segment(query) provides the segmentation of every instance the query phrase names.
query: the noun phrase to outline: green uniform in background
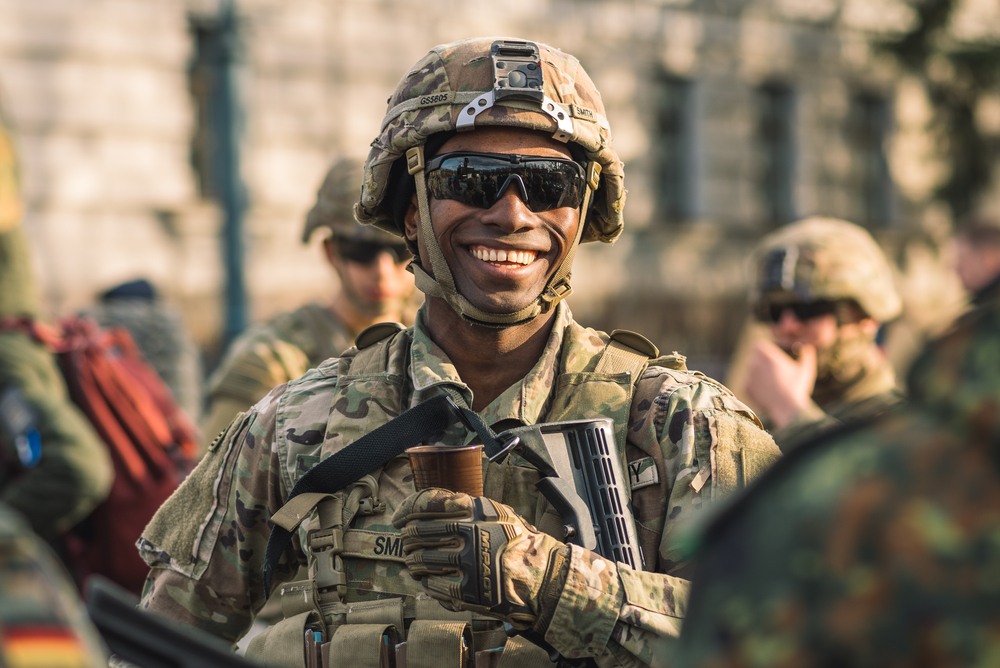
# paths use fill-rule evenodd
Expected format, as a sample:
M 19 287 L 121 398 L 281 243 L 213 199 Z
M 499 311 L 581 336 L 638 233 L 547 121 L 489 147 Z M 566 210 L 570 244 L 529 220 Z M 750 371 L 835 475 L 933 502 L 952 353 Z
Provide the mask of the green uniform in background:
M 18 332 L 0 332 L 0 389 L 18 395 L 32 415 L 29 427 L 37 430 L 41 451 L 37 464 L 20 472 L 7 465 L 0 475 L 0 500 L 22 513 L 37 533 L 51 541 L 87 515 L 107 495 L 114 475 L 107 450 L 86 419 L 69 400 L 63 380 L 50 352 L 25 334 Z M 18 435 L 7 429 L 0 429 L 0 445 L 8 454 L 16 448 L 13 439 Z
M 908 376 L 908 402 L 867 422 L 844 426 L 791 452 L 708 529 L 693 557 L 698 565 L 678 666 L 995 666 L 1000 648 L 996 631 L 1000 618 L 1000 542 L 1000 278 L 976 295 L 975 308 L 917 358 Z
M 352 345 L 355 335 L 326 305 L 311 302 L 291 312 L 281 314 L 264 323 L 254 326 L 234 342 L 222 363 L 209 379 L 207 392 L 208 408 L 202 424 L 202 432 L 206 438 L 213 438 L 221 432 L 238 413 L 246 410 L 263 397 L 273 388 L 299 376 L 328 358 L 337 356 Z
M 308 244 L 320 230 L 326 234 L 323 241 L 328 261 L 339 276 L 339 284 L 331 281 L 331 291 L 338 293 L 328 303 L 313 302 L 276 315 L 265 322 L 252 326 L 230 345 L 221 363 L 209 378 L 206 396 L 206 406 L 200 425 L 204 436 L 210 440 L 220 433 L 238 413 L 245 411 L 275 387 L 296 378 L 329 358 L 338 356 L 352 345 L 357 334 L 371 322 L 350 324 L 350 309 L 337 310 L 334 303 L 349 304 L 352 299 L 360 301 L 353 306 L 367 308 L 363 298 L 355 294 L 356 288 L 342 266 L 347 260 L 334 261 L 330 255 L 340 253 L 342 245 L 358 245 L 386 249 L 401 243 L 388 233 L 358 224 L 353 217 L 353 207 L 362 175 L 362 164 L 356 159 L 340 156 L 329 168 L 317 193 L 315 203 L 306 216 L 301 236 L 302 244 Z M 404 312 L 378 319 L 398 320 L 411 325 L 415 306 L 408 305 Z M 374 253 L 362 263 L 368 264 L 376 257 Z
M 7 454 L 0 476 L 0 500 L 23 514 L 35 532 L 51 541 L 88 514 L 108 494 L 113 478 L 112 465 L 105 446 L 68 397 L 66 388 L 51 352 L 24 333 L 13 331 L 0 331 L 0 389 L 6 410 L 0 412 L 0 452 Z M 29 243 L 19 220 L 20 203 L 7 201 L 17 194 L 14 154 L 7 135 L 0 130 L 0 318 L 38 317 L 38 306 Z M 18 471 L 17 442 L 27 436 L 26 429 L 40 447 L 40 459 L 30 468 Z

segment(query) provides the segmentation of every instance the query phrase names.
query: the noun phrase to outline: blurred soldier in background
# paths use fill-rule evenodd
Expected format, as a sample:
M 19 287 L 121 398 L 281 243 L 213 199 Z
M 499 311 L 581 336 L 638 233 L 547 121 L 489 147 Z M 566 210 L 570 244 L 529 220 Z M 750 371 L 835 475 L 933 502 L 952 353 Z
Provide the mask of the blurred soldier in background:
M 993 212 L 984 211 L 971 214 L 957 226 L 954 236 L 955 268 L 963 287 L 972 297 L 975 304 L 975 296 L 990 284 L 1000 280 L 1000 215 Z
M 694 553 L 697 569 L 682 644 L 681 667 L 865 666 L 995 666 L 1000 652 L 1000 587 L 996 584 L 1000 565 L 1000 322 L 1000 282 L 995 275 L 973 293 L 973 307 L 916 359 L 908 374 L 907 401 L 876 417 L 833 429 L 801 445 L 763 477 L 757 486 L 708 527 Z
M 120 326 L 128 330 L 144 357 L 168 386 L 177 402 L 193 422 L 200 417 L 201 407 L 202 368 L 200 351 L 186 328 L 180 313 L 169 307 L 149 280 L 140 278 L 113 286 L 100 293 L 97 303 L 83 311 L 84 315 L 94 318 L 102 327 Z
M 55 360 L 49 350 L 21 328 L 0 326 L 0 500 L 25 516 L 34 531 L 59 549 L 59 537 L 89 513 L 106 497 L 112 484 L 113 472 L 107 449 L 87 420 L 70 401 L 66 387 Z M 10 136 L 0 126 L 0 321 L 10 324 L 39 315 L 29 243 L 21 225 L 21 207 L 18 193 L 16 160 Z
M 852 416 L 879 412 L 900 399 L 893 367 L 877 341 L 880 326 L 900 315 L 901 301 L 894 286 L 891 266 L 874 239 L 861 227 L 843 220 L 812 217 L 787 225 L 762 239 L 754 254 L 751 305 L 754 316 L 767 330 L 767 335 L 752 342 L 746 352 L 744 381 L 733 389 L 759 411 L 782 450 L 818 427 Z
M 306 244 L 317 230 L 325 227 L 328 232 L 322 243 L 325 258 L 339 279 L 339 285 L 329 303 L 310 303 L 251 328 L 234 342 L 208 384 L 206 414 L 201 425 L 203 434 L 210 439 L 222 431 L 238 413 L 247 409 L 274 387 L 297 377 L 328 358 L 337 356 L 352 345 L 357 334 L 369 326 L 379 322 L 411 323 L 417 306 L 413 277 L 405 268 L 412 254 L 400 239 L 375 228 L 358 224 L 354 219 L 353 206 L 361 187 L 362 162 L 351 158 L 340 158 L 329 169 L 318 192 L 316 202 L 306 217 L 302 240 Z
M 108 665 L 108 655 L 80 600 L 77 588 L 49 547 L 36 536 L 19 515 L 0 502 L 0 665 L 10 668 L 28 667 L 51 668 L 95 668 Z
M 399 81 L 367 161 L 357 218 L 404 238 L 417 255 L 412 268 L 427 299 L 410 329 L 384 325 L 366 331 L 355 348 L 277 389 L 232 423 L 146 529 L 139 548 L 151 567 L 143 605 L 232 640 L 241 636 L 269 596 L 279 601 L 286 618 L 255 638 L 246 654 L 283 665 L 390 665 L 396 638 L 410 666 L 453 665 L 553 665 L 541 642 L 564 656 L 603 666 L 669 663 L 686 605 L 686 569 L 672 543 L 677 528 L 760 474 L 780 453 L 753 413 L 720 384 L 686 369 L 679 355 L 663 356 L 637 333 L 603 333 L 577 323 L 563 298 L 571 291 L 571 270 L 580 242 L 613 242 L 623 231 L 624 169 L 613 143 L 600 94 L 576 58 L 544 43 L 478 37 L 433 48 Z M 372 447 L 398 427 L 420 431 L 405 419 L 444 399 L 462 408 L 462 417 L 413 437 L 459 446 L 493 429 L 517 426 L 537 434 L 599 416 L 613 423 L 613 433 L 597 445 L 629 470 L 612 490 L 629 495 L 634 516 L 620 516 L 644 555 L 628 564 L 574 543 L 559 512 L 540 493 L 542 471 L 517 455 L 483 463 L 484 494 L 473 496 L 440 488 L 416 490 L 408 459 Z M 308 580 L 286 582 L 308 562 Z M 323 477 L 330 471 L 346 479 L 344 488 Z M 533 638 L 509 637 L 504 625 Z M 536 442 L 538 458 L 551 456 Z

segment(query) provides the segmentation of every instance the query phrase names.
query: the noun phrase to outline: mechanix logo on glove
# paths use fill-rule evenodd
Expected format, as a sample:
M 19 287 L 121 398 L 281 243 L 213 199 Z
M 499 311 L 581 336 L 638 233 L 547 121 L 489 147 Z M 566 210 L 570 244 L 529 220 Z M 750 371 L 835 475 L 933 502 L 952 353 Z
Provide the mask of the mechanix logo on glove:
M 551 581 L 550 567 L 554 554 L 569 551 L 567 546 L 528 524 L 509 507 L 484 497 L 474 497 L 437 488 L 419 491 L 406 499 L 393 515 L 393 524 L 401 530 L 405 562 L 410 575 L 421 580 L 428 593 L 449 609 L 470 610 L 495 614 L 518 626 L 530 626 L 539 618 L 540 593 L 543 588 L 562 585 Z

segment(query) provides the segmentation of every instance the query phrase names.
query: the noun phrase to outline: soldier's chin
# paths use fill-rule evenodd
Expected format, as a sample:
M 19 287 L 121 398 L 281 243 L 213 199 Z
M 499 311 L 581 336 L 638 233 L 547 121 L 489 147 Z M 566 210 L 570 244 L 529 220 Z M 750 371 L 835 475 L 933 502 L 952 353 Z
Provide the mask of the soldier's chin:
M 534 301 L 530 300 L 526 301 L 522 299 L 513 300 L 503 299 L 489 299 L 469 300 L 466 296 L 466 300 L 476 308 L 484 313 L 497 316 L 506 316 L 517 312 L 531 305 Z M 511 325 L 506 325 L 499 323 L 487 323 L 487 326 L 494 328 L 505 328 L 514 324 L 523 324 L 528 321 L 524 321 L 519 323 L 511 323 Z M 474 320 L 476 318 L 471 314 L 465 314 Z

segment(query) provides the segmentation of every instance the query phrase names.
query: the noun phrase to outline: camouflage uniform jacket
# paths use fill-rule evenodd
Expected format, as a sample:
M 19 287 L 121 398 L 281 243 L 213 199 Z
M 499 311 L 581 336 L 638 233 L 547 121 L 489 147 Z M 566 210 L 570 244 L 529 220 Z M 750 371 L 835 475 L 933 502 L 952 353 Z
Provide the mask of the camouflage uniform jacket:
M 246 410 L 276 386 L 298 377 L 327 359 L 339 355 L 352 345 L 356 332 L 351 331 L 333 312 L 328 306 L 318 303 L 309 303 L 289 312 L 280 314 L 269 320 L 253 327 L 233 342 L 225 358 L 209 379 L 207 393 L 207 409 L 201 425 L 203 434 L 208 438 L 213 438 L 227 426 L 236 414 Z
M 88 618 L 74 583 L 50 549 L 34 534 L 17 513 L 0 504 L 0 666 L 95 667 L 108 666 L 108 658 L 98 634 Z
M 1000 589 L 995 585 L 1000 561 L 1000 461 L 1000 282 L 978 297 L 976 308 L 918 356 L 907 379 L 908 401 L 877 418 L 842 427 L 791 452 L 707 528 L 693 554 L 697 568 L 678 666 L 982 666 L 995 664 L 999 645 L 995 631 L 1000 620 Z
M 678 576 L 681 565 L 671 541 L 677 527 L 711 503 L 738 488 L 775 460 L 779 451 L 751 411 L 722 386 L 699 373 L 668 368 L 653 362 L 636 384 L 616 379 L 591 372 L 609 336 L 575 324 L 566 304 L 561 304 L 546 348 L 533 370 L 479 413 L 489 425 L 512 420 L 525 424 L 592 417 L 605 413 L 628 415 L 626 451 L 636 522 L 648 572 L 632 571 L 573 546 L 569 579 L 546 638 L 566 656 L 598 655 L 599 665 L 644 665 L 668 655 L 686 608 L 687 581 Z M 140 550 L 152 568 L 142 603 L 231 640 L 241 637 L 265 599 L 261 573 L 270 516 L 282 505 L 295 481 L 315 463 L 398 413 L 447 389 L 461 393 L 471 405 L 471 392 L 424 329 L 421 313 L 416 326 L 393 337 L 386 348 L 388 373 L 356 376 L 350 366 L 355 349 L 269 394 L 213 444 L 204 460 L 154 518 L 140 541 Z M 348 600 L 367 600 L 391 594 L 404 597 L 408 616 L 424 593 L 402 566 L 397 533 L 389 519 L 401 501 L 414 492 L 412 473 L 404 456 L 390 461 L 378 475 L 378 496 L 386 505 L 384 512 L 358 517 L 343 539 Z M 510 462 L 488 465 L 485 474 L 485 494 L 508 504 L 542 530 L 558 531 L 558 518 L 534 488 L 539 472 Z M 286 556 L 275 577 L 286 580 L 298 566 Z M 470 440 L 463 428 L 442 439 L 452 443 Z M 297 555 L 303 554 L 300 538 L 293 542 Z

